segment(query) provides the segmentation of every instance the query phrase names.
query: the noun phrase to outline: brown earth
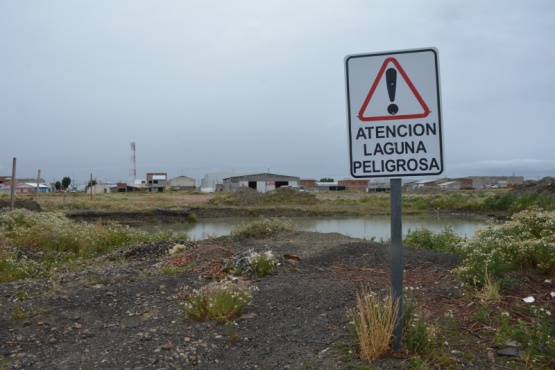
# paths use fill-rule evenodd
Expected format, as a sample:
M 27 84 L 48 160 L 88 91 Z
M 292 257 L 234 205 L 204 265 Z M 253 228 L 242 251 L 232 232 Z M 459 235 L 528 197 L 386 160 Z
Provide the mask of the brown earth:
M 358 360 L 346 315 L 347 309 L 354 306 L 356 291 L 365 285 L 377 293 L 389 290 L 390 284 L 388 248 L 383 245 L 334 233 L 291 232 L 264 239 L 241 239 L 225 237 L 186 244 L 187 248 L 181 254 L 170 256 L 167 252 L 174 244 L 154 243 L 125 248 L 98 259 L 93 267 L 83 267 L 76 271 L 60 271 L 51 279 L 22 281 L 0 285 L 0 362 L 5 369 L 298 369 L 347 369 L 351 368 L 394 369 L 408 368 L 411 355 L 403 350 L 388 354 L 385 358 L 366 364 Z M 488 329 L 470 318 L 474 309 L 464 295 L 466 289 L 452 272 L 459 260 L 456 256 L 405 247 L 404 251 L 406 299 L 416 303 L 420 317 L 433 324 L 452 326 L 453 334 L 446 338 L 445 351 L 456 367 L 468 369 L 494 368 L 509 361 L 494 355 L 484 335 Z M 186 317 L 175 294 L 184 286 L 197 287 L 222 274 L 222 266 L 233 254 L 248 250 L 269 251 L 280 257 L 281 264 L 271 275 L 251 281 L 258 289 L 242 316 L 234 320 L 237 329 L 213 322 L 200 322 Z M 164 274 L 161 266 L 176 266 L 192 266 L 188 273 Z M 34 258 L 29 252 L 22 249 L 21 258 Z M 298 256 L 300 260 L 283 258 L 286 254 Z

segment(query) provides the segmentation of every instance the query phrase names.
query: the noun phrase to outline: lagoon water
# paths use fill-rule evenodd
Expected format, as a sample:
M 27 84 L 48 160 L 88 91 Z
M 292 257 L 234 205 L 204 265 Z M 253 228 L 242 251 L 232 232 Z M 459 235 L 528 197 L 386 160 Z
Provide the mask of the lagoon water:
M 326 233 L 336 232 L 353 237 L 369 239 L 373 238 L 377 241 L 389 239 L 391 234 L 390 225 L 390 216 L 373 216 L 369 217 L 330 218 L 314 217 L 298 217 L 284 218 L 292 221 L 298 231 L 312 231 Z M 409 231 L 424 227 L 436 232 L 440 232 L 446 228 L 450 229 L 461 237 L 472 237 L 476 230 L 486 224 L 486 220 L 482 218 L 457 216 L 416 216 L 404 215 L 402 221 L 404 235 Z M 186 232 L 192 240 L 199 240 L 217 236 L 228 235 L 235 226 L 256 220 L 259 218 L 217 218 L 204 220 L 191 224 L 176 224 L 140 227 L 141 229 L 151 232 L 157 229 L 171 229 L 175 231 Z

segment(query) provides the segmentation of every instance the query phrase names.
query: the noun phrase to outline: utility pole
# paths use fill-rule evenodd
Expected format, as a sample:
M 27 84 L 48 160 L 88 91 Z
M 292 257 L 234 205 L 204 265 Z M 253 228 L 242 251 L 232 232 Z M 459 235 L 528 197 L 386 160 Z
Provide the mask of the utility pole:
M 129 173 L 132 179 L 132 188 L 134 192 L 134 187 L 136 179 L 136 149 L 135 142 L 131 142 L 130 144 L 132 153 L 130 159 L 132 164 L 132 168 L 130 169 Z
M 38 171 L 36 187 L 35 201 L 38 203 L 38 197 L 40 188 L 40 184 L 41 170 L 39 169 Z
M 13 160 L 12 171 L 11 185 L 10 183 L 11 191 L 11 195 L 10 210 L 12 210 L 14 209 L 15 201 L 15 192 L 16 164 L 16 159 L 14 156 Z

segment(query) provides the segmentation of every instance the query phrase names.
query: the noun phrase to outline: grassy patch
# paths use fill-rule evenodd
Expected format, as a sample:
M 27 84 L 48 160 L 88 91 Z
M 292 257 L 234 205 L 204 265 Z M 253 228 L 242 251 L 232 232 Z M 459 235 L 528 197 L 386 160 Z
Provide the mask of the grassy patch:
M 270 236 L 283 231 L 294 231 L 294 227 L 291 221 L 275 218 L 270 219 L 263 219 L 248 223 L 244 223 L 233 228 L 230 235 L 244 238 L 261 238 Z
M 112 222 L 98 222 L 94 224 L 74 221 L 59 213 L 47 212 L 34 212 L 22 209 L 18 209 L 11 211 L 4 210 L 0 212 L 0 282 L 6 282 L 29 278 L 46 277 L 51 269 L 79 259 L 86 259 L 106 253 L 116 248 L 151 241 L 183 240 L 187 236 L 182 234 L 175 234 L 171 231 L 163 231 L 151 234 Z
M 426 228 L 422 227 L 414 230 L 409 230 L 403 239 L 403 243 L 406 245 L 432 250 L 453 253 L 457 253 L 459 250 L 460 244 L 465 240 L 454 233 L 451 228 L 445 228 L 439 233 L 435 233 Z
M 248 285 L 247 281 L 233 280 L 225 280 L 221 281 L 216 281 L 197 289 L 189 290 L 191 289 L 185 286 L 177 298 L 185 301 L 180 305 L 189 316 L 200 321 L 211 320 L 221 323 L 225 323 L 240 314 L 246 305 L 251 301 L 253 293 L 257 288 Z

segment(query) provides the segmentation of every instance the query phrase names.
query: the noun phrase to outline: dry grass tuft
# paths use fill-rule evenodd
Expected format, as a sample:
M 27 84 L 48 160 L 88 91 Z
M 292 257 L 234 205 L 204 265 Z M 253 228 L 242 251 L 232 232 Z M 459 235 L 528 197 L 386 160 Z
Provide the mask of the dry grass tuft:
M 367 361 L 374 360 L 383 356 L 389 351 L 393 331 L 396 321 L 396 312 L 398 311 L 399 301 L 395 299 L 395 303 L 390 293 L 386 298 L 381 298 L 364 288 L 362 291 L 357 293 L 357 306 L 348 312 L 353 324 L 359 347 L 359 356 L 362 360 Z

